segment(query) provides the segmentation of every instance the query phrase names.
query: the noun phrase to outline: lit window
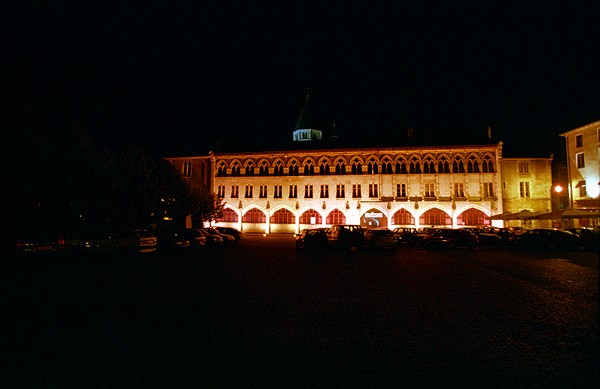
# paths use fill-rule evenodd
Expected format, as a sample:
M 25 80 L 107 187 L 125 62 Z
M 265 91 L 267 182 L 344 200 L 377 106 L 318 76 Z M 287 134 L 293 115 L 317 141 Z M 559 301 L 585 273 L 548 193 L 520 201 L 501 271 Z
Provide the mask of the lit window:
M 518 165 L 518 169 L 519 173 L 523 174 L 528 173 L 529 173 L 529 163 L 527 162 L 519 162 Z
M 313 185 L 305 185 L 305 190 L 304 197 L 307 198 L 313 198 Z
M 585 166 L 585 161 L 584 154 L 583 152 L 581 153 L 577 153 L 576 156 L 576 167 L 579 168 L 584 168 Z
M 378 184 L 369 184 L 369 197 L 372 197 L 377 198 L 378 196 Z
M 182 176 L 185 177 L 191 177 L 192 173 L 192 163 L 188 161 L 187 161 L 183 163 L 182 170 Z
M 530 198 L 530 183 L 525 181 L 519 183 L 520 197 L 523 198 Z

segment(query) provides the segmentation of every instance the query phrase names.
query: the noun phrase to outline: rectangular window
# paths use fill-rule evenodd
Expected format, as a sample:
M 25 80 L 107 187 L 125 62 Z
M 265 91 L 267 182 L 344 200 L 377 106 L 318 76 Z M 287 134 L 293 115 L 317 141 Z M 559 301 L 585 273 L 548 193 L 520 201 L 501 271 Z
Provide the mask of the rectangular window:
M 352 197 L 355 198 L 360 198 L 362 197 L 361 192 L 361 184 L 353 184 L 352 187 Z
M 249 185 L 246 185 L 245 188 L 245 198 L 252 198 L 253 196 L 253 186 Z
M 336 198 L 345 198 L 345 185 L 341 184 L 337 184 L 336 187 Z
M 225 196 L 225 186 L 223 185 L 219 185 L 218 188 L 217 196 L 221 198 L 224 198 Z
M 493 183 L 491 182 L 486 182 L 484 183 L 483 184 L 483 194 L 485 198 L 490 198 L 494 197 L 493 187 Z
M 518 169 L 519 173 L 524 174 L 529 173 L 529 163 L 527 162 L 519 162 L 518 165 Z
M 578 186 L 578 193 L 580 198 L 588 197 L 587 196 L 587 191 L 585 181 L 583 184 Z
M 239 196 L 239 186 L 235 185 L 231 187 L 231 198 L 238 198 Z
M 583 135 L 581 134 L 579 134 L 575 136 L 575 147 L 578 148 L 583 147 Z
M 320 197 L 323 198 L 329 198 L 329 194 L 328 185 L 321 185 L 320 188 Z
M 260 187 L 259 198 L 266 198 L 267 196 L 267 186 L 265 185 L 261 185 Z
M 583 168 L 585 167 L 585 163 L 584 154 L 583 152 L 576 154 L 576 167 L 579 168 Z
M 530 183 L 526 181 L 523 181 L 519 183 L 520 197 L 523 198 L 530 198 Z
M 454 186 L 454 197 L 460 198 L 464 198 L 465 197 L 464 188 L 464 184 L 462 183 L 455 183 Z
M 405 198 L 407 197 L 407 191 L 406 184 L 402 183 L 403 184 L 396 184 L 396 197 L 400 197 Z
M 378 184 L 369 184 L 369 197 L 374 198 L 378 198 Z
M 304 197 L 307 198 L 313 198 L 313 185 L 305 185 Z
M 275 185 L 274 188 L 274 198 L 282 198 L 282 185 Z
M 289 190 L 289 198 L 297 198 L 297 186 L 295 185 L 290 185 Z
M 187 161 L 183 163 L 182 169 L 182 173 L 183 177 L 191 177 L 192 173 L 192 163 L 188 161 Z
M 425 196 L 423 196 L 427 198 L 431 198 L 435 197 L 435 183 L 425 183 Z

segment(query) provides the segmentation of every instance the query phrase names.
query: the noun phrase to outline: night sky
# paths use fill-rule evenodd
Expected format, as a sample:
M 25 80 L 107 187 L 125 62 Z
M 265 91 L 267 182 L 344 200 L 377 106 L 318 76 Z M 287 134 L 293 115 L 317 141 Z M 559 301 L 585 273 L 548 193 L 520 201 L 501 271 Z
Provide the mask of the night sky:
M 503 140 L 509 149 L 546 155 L 561 141 L 557 134 L 600 119 L 600 1 L 590 1 L 452 2 L 370 1 L 267 2 L 263 1 L 176 1 L 106 2 L 20 1 L 2 11 L 3 58 L 2 83 L 3 127 L 18 127 L 24 111 L 39 126 L 50 132 L 77 124 L 104 142 L 139 145 L 163 156 L 207 154 L 212 151 L 259 151 L 277 148 L 289 141 L 304 100 L 306 87 L 311 89 L 311 123 L 329 137 L 334 121 L 337 135 L 358 146 L 403 146 L 403 136 L 409 127 L 440 144 L 474 141 L 485 136 L 487 127 L 491 126 L 495 140 Z

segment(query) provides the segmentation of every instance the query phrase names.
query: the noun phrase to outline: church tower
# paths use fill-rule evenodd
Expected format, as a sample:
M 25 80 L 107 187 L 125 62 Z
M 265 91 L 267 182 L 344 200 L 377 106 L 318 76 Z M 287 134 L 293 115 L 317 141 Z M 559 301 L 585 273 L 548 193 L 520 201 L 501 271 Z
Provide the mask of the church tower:
M 303 142 L 317 140 L 319 141 L 322 140 L 322 132 L 311 127 L 310 122 L 310 111 L 309 107 L 310 93 L 310 89 L 306 89 L 306 98 L 302 109 L 298 119 L 296 123 L 295 128 L 293 132 L 293 142 Z

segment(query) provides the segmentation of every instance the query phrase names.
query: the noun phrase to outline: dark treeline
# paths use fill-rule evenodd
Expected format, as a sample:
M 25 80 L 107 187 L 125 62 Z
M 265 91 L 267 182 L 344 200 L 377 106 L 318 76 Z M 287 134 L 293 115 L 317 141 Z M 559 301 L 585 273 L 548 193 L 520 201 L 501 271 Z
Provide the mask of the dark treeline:
M 197 221 L 210 220 L 219 214 L 220 205 L 215 195 L 206 190 L 193 189 L 167 161 L 151 155 L 138 147 L 101 143 L 89 134 L 79 125 L 62 128 L 46 128 L 42 126 L 17 123 L 3 141 L 2 152 L 4 173 L 2 199 L 4 231 L 45 228 L 59 229 L 64 231 L 88 227 L 104 226 L 133 227 L 160 227 L 166 224 L 183 226 L 186 215 L 191 215 Z M 165 215 L 173 220 L 165 222 Z

